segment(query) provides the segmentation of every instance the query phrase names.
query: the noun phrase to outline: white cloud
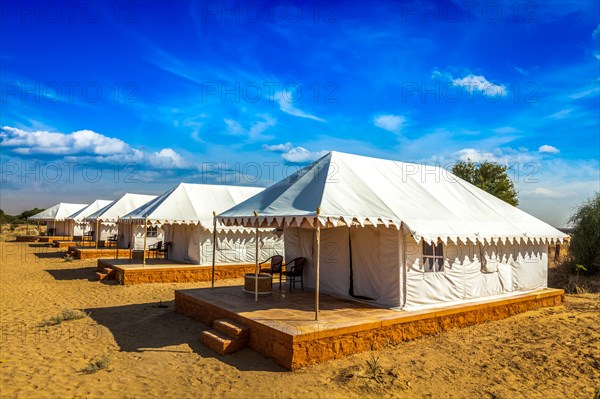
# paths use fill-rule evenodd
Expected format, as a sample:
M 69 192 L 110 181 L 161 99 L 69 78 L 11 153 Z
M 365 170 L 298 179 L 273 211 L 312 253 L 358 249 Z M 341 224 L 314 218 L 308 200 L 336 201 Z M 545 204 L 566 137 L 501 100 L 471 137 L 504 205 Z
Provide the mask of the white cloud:
M 263 145 L 263 149 L 267 151 L 273 152 L 277 152 L 281 153 L 281 157 L 288 162 L 293 163 L 303 163 L 315 161 L 329 152 L 324 150 L 320 151 L 316 151 L 312 152 L 303 147 L 295 147 L 289 142 L 283 144 L 269 145 Z
M 553 146 L 549 145 L 543 145 L 539 147 L 538 151 L 541 153 L 547 153 L 556 154 L 560 152 L 560 150 Z
M 267 145 L 263 145 L 263 149 L 267 151 L 278 152 L 283 152 L 288 151 L 293 148 L 292 143 L 288 142 L 284 144 Z
M 227 126 L 227 133 L 238 136 L 247 136 L 249 140 L 253 141 L 262 140 L 267 140 L 272 138 L 272 136 L 261 135 L 270 127 L 274 127 L 277 123 L 276 119 L 267 114 L 259 114 L 257 116 L 263 119 L 252 123 L 248 129 L 246 129 L 238 122 L 232 119 L 224 119 L 224 121 Z
M 567 197 L 565 193 L 545 188 L 541 187 L 537 187 L 532 190 L 526 190 L 519 193 L 522 197 L 529 198 L 550 198 L 552 199 L 563 198 Z
M 528 76 L 529 72 L 526 70 L 522 68 L 515 66 L 515 68 L 514 68 L 517 72 L 521 74 L 521 75 Z
M 395 133 L 400 133 L 401 130 L 407 119 L 404 116 L 389 114 L 387 115 L 381 115 L 374 118 L 374 125 L 385 130 Z
M 1 145 L 4 147 L 13 147 L 12 151 L 21 155 L 42 154 L 63 155 L 83 153 L 84 154 L 101 155 L 122 154 L 132 151 L 130 146 L 126 143 L 119 139 L 108 137 L 90 130 L 82 130 L 67 134 L 45 131 L 36 131 L 30 132 L 8 126 L 4 126 L 0 133 Z
M 312 152 L 302 147 L 295 147 L 282 154 L 282 158 L 291 163 L 300 163 L 311 162 L 316 160 L 327 154 L 327 151 L 320 151 Z
M 465 148 L 454 153 L 459 160 L 464 161 L 470 160 L 477 163 L 478 162 L 490 161 L 495 162 L 496 157 L 493 153 L 485 151 L 473 149 L 474 148 Z
M 179 169 L 184 168 L 188 166 L 187 162 L 176 152 L 172 149 L 168 148 L 165 148 L 161 150 L 148 155 L 148 163 L 153 166 L 158 168 L 175 169 Z
M 325 120 L 314 115 L 309 114 L 295 107 L 292 102 L 293 98 L 290 98 L 289 97 L 280 92 L 276 94 L 276 95 L 281 111 L 288 114 L 299 117 L 304 118 L 315 120 L 321 122 L 325 122 Z
M 568 109 L 564 109 L 553 114 L 548 116 L 549 118 L 556 119 L 563 119 L 567 117 L 570 113 L 574 111 L 573 107 Z
M 269 128 L 275 126 L 277 122 L 277 120 L 266 114 L 263 115 L 258 115 L 264 119 L 263 121 L 258 121 L 253 123 L 248 131 L 248 135 L 251 140 L 267 139 L 267 136 L 263 137 L 261 134 Z
M 600 23 L 593 32 L 592 35 L 592 37 L 595 39 L 599 39 L 600 37 Z
M 503 127 L 502 127 L 494 129 L 492 130 L 496 133 L 503 134 L 518 133 L 519 131 L 519 130 L 513 127 L 507 126 Z
M 507 93 L 506 87 L 500 84 L 496 84 L 489 81 L 482 75 L 476 75 L 470 74 L 462 78 L 452 79 L 452 84 L 456 86 L 466 88 L 469 92 L 473 92 L 478 91 L 487 95 L 492 96 L 505 96 Z
M 225 124 L 227 125 L 227 132 L 233 135 L 244 135 L 246 132 L 244 128 L 242 127 L 240 123 L 232 119 L 224 119 Z
M 47 131 L 27 131 L 5 125 L 0 131 L 0 147 L 7 148 L 13 153 L 21 155 L 49 155 L 62 156 L 65 161 L 72 162 L 95 162 L 114 163 L 143 162 L 152 167 L 168 169 L 178 169 L 187 167 L 188 163 L 176 152 L 169 147 L 153 153 L 146 153 L 132 147 L 120 139 L 114 138 L 89 130 L 82 130 L 67 134 Z

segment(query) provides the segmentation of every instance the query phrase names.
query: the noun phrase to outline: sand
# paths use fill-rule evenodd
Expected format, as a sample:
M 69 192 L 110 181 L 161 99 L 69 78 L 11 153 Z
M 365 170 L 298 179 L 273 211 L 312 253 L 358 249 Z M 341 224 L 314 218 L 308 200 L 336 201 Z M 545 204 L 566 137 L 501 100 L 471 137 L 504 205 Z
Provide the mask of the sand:
M 0 355 L 0 391 L 2 397 L 36 398 L 45 397 L 105 398 L 174 397 L 278 398 L 299 397 L 345 398 L 386 397 L 415 398 L 592 398 L 600 380 L 600 294 L 567 295 L 565 305 L 528 312 L 511 318 L 454 331 L 329 362 L 292 373 L 248 349 L 221 358 L 199 343 L 198 334 L 208 327 L 173 311 L 174 289 L 208 286 L 202 283 L 122 286 L 94 281 L 94 260 L 64 262 L 61 250 L 30 243 L 0 243 L 0 293 L 2 333 Z M 39 322 L 61 312 L 64 308 L 85 309 L 91 312 L 90 317 L 44 328 L 36 327 Z M 110 356 L 109 368 L 90 375 L 80 372 L 93 360 L 106 354 Z M 376 362 L 376 373 L 371 373 L 366 361 Z M 226 280 L 223 284 L 241 283 Z M 168 307 L 159 307 L 161 300 Z

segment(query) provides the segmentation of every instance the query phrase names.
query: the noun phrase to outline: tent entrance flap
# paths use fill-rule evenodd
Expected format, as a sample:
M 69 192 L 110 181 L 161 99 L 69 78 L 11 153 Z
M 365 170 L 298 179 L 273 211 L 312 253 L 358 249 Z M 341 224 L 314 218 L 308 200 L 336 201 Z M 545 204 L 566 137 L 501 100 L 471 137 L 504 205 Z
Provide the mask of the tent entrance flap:
M 350 280 L 349 287 L 349 295 L 354 298 L 365 300 L 370 300 L 374 301 L 379 299 L 381 296 L 381 285 L 379 288 L 379 292 L 377 297 L 372 297 L 361 295 L 357 295 L 355 292 L 354 276 L 353 263 L 353 252 L 352 231 L 350 226 L 349 231 L 348 237 L 349 243 L 348 242 L 349 252 L 349 272 L 350 272 L 349 276 Z M 377 248 L 375 248 L 374 255 L 377 256 Z

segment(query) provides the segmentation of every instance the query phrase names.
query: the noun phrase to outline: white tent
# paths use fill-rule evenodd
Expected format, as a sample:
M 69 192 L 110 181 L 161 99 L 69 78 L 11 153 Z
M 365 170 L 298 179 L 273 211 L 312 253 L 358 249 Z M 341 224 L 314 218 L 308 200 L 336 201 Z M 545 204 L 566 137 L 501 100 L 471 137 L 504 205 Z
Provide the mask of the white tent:
M 120 224 L 131 224 L 159 226 L 164 230 L 164 241 L 171 243 L 168 255 L 169 259 L 203 265 L 212 265 L 213 239 L 213 215 L 227 209 L 260 192 L 263 188 L 181 183 L 177 186 L 120 219 Z M 217 243 L 216 264 L 242 264 L 255 262 L 255 239 L 254 230 L 243 228 L 229 228 L 219 225 L 217 229 Z M 274 254 L 283 252 L 283 241 L 269 229 L 260 234 L 261 261 Z
M 113 235 L 118 233 L 117 223 L 119 218 L 157 197 L 153 195 L 147 195 L 126 193 L 120 198 L 114 201 L 102 208 L 84 218 L 85 221 L 89 222 L 91 227 L 96 233 L 95 240 L 104 240 Z
M 61 236 L 70 236 L 70 223 L 67 219 L 70 215 L 88 206 L 87 204 L 60 203 L 35 215 L 28 217 L 27 221 L 40 222 L 52 222 L 52 224 L 48 224 L 48 235 Z
M 102 208 L 103 208 L 109 205 L 114 201 L 110 200 L 104 200 L 98 199 L 89 205 L 70 215 L 66 219 L 69 223 L 70 236 L 77 236 L 82 235 L 86 232 L 86 227 L 89 228 L 89 222 L 85 221 L 85 218 Z
M 239 205 L 219 215 L 218 220 L 228 225 L 284 227 L 287 260 L 302 255 L 309 260 L 304 272 L 305 285 L 341 297 L 356 298 L 386 307 L 412 309 L 465 301 L 486 296 L 510 294 L 547 287 L 547 243 L 564 239 L 566 235 L 545 223 L 470 184 L 441 168 L 334 152 L 330 152 L 322 158 Z M 318 243 L 322 233 L 323 249 Z

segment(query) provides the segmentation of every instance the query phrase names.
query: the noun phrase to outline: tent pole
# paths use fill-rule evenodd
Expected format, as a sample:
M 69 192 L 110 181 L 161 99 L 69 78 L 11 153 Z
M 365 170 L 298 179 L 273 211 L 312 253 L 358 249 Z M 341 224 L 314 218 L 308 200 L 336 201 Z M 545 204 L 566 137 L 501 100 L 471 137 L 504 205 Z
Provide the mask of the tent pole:
M 256 218 L 256 231 L 255 238 L 256 242 L 255 251 L 255 302 L 258 302 L 258 284 L 259 264 L 259 258 L 258 260 L 259 252 L 258 254 L 259 248 L 259 230 L 258 213 L 255 209 L 254 213 Z
M 37 235 L 41 235 L 40 227 L 40 223 L 38 220 L 37 225 Z
M 116 243 L 116 255 L 115 259 L 118 259 L 119 243 L 119 225 L 120 217 L 118 217 L 117 220 L 117 230 Z
M 29 224 L 27 220 L 26 227 L 26 234 L 28 237 L 29 233 Z
M 211 284 L 211 288 L 213 288 L 214 290 L 215 278 L 215 273 L 216 251 L 217 229 L 216 213 L 213 209 L 213 242 L 212 261 L 212 265 Z
M 53 220 L 53 236 L 56 236 L 56 220 Z
M 320 274 L 320 223 L 319 218 L 320 212 L 320 208 L 317 208 L 317 212 L 316 225 L 317 223 L 316 232 L 316 241 L 317 245 L 316 262 L 316 273 L 315 294 L 315 321 L 318 321 L 319 303 L 319 296 Z
M 98 249 L 99 243 L 99 236 L 98 232 L 99 228 L 99 220 L 97 217 L 96 222 L 95 237 L 96 245 L 96 249 Z
M 145 230 L 143 248 L 143 266 L 147 265 L 146 264 L 146 256 L 147 234 L 148 230 L 147 227 L 147 213 L 145 216 L 144 222 Z

